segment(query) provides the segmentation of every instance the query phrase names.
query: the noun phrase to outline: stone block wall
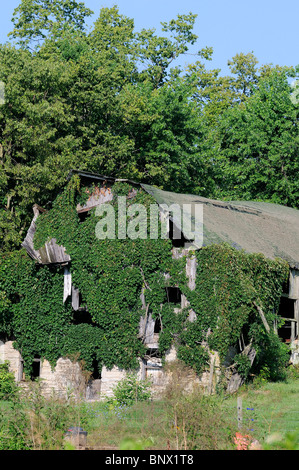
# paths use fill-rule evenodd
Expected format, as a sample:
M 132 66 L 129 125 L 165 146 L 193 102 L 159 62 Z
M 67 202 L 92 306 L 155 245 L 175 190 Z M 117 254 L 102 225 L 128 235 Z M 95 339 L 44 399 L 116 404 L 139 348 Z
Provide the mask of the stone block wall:
M 85 399 L 93 401 L 99 400 L 113 396 L 113 389 L 119 381 L 126 377 L 127 371 L 114 367 L 110 370 L 105 367 L 102 370 L 101 378 L 92 382 L 87 384 L 79 364 L 68 359 L 64 358 L 60 358 L 54 368 L 46 359 L 40 362 L 40 374 L 41 388 L 43 395 L 48 397 L 55 396 L 63 398 L 74 397 L 78 399 Z M 145 378 L 150 380 L 152 384 L 151 388 L 154 397 L 158 397 L 165 389 L 172 379 L 172 374 L 163 368 L 158 359 L 152 368 L 140 360 L 140 366 L 137 372 L 137 377 L 140 379 Z M 23 380 L 23 362 L 20 353 L 14 349 L 11 340 L 5 343 L 0 342 L 0 361 L 8 360 L 10 364 L 10 370 L 14 373 L 15 379 L 25 389 L 29 383 Z M 199 380 L 195 373 L 187 379 L 188 384 L 187 388 L 198 385 L 207 391 L 213 392 L 217 373 L 215 369 L 218 369 L 218 358 L 214 357 L 214 374 L 206 373 Z M 177 358 L 175 349 L 173 346 L 166 355 L 165 360 L 166 364 L 171 364 L 175 362 Z
M 15 379 L 18 383 L 22 378 L 23 369 L 22 364 L 22 360 L 21 356 L 19 352 L 13 348 L 13 342 L 11 341 L 4 342 L 0 341 L 0 362 L 9 361 L 10 367 L 10 371 L 14 374 L 15 378 Z

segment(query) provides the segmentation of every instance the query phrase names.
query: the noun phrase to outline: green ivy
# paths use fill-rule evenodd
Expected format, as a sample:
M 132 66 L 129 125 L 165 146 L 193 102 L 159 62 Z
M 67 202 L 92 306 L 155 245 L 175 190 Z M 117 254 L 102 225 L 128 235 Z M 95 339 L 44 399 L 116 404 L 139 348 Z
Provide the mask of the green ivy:
M 195 253 L 197 261 L 196 289 L 190 292 L 183 284 L 182 288 L 190 303 L 192 308 L 197 314 L 197 319 L 184 330 L 181 336 L 181 345 L 179 349 L 179 355 L 184 361 L 189 356 L 189 364 L 199 371 L 206 366 L 207 357 L 202 350 L 202 342 L 206 342 L 211 349 L 219 352 L 223 364 L 232 348 L 239 351 L 239 339 L 241 338 L 245 345 L 251 344 L 257 351 L 257 363 L 261 365 L 260 357 L 266 359 L 265 350 L 265 340 L 269 345 L 275 343 L 275 348 L 271 347 L 272 352 L 268 356 L 266 360 L 272 362 L 273 370 L 282 358 L 285 364 L 286 350 L 275 333 L 273 326 L 275 321 L 279 321 L 277 314 L 283 285 L 287 279 L 289 271 L 287 263 L 281 260 L 270 260 L 259 254 L 248 254 L 241 250 L 237 250 L 228 245 L 224 244 L 205 247 Z M 262 308 L 271 331 L 267 334 L 256 305 Z M 240 366 L 240 373 L 244 372 L 244 360 L 239 357 L 237 362 Z
M 54 366 L 58 358 L 77 354 L 88 369 L 117 366 L 129 370 L 137 367 L 139 358 L 145 355 L 145 346 L 138 337 L 140 318 L 145 312 L 139 295 L 144 291 L 145 302 L 152 315 L 161 319 L 162 329 L 158 340 L 162 357 L 174 342 L 177 347 L 179 358 L 192 367 L 199 373 L 208 366 L 207 343 L 210 348 L 219 352 L 223 362 L 231 347 L 237 347 L 241 335 L 246 343 L 252 342 L 257 351 L 257 364 L 274 363 L 282 359 L 275 359 L 274 346 L 278 348 L 277 338 L 265 333 L 263 325 L 254 304 L 258 304 L 263 310 L 270 326 L 275 319 L 283 284 L 288 273 L 288 265 L 280 260 L 269 260 L 261 255 L 250 255 L 226 245 L 212 245 L 190 254 L 197 257 L 196 289 L 192 291 L 188 288 L 185 268 L 186 258 L 172 259 L 171 240 L 163 239 L 111 239 L 98 240 L 95 236 L 95 226 L 100 219 L 92 209 L 84 221 L 80 221 L 76 209 L 77 203 L 84 204 L 88 196 L 88 188 L 81 186 L 79 178 L 75 176 L 57 197 L 49 211 L 41 214 L 37 220 L 37 228 L 34 241 L 36 249 L 42 247 L 46 241 L 55 238 L 71 257 L 72 282 L 82 295 L 81 304 L 87 308 L 79 320 L 72 308 L 70 298 L 63 304 L 63 267 L 38 265 L 29 258 L 23 250 L 2 256 L 0 267 L 0 335 L 14 338 L 16 348 L 22 353 L 27 374 L 36 355 L 46 359 Z M 116 231 L 118 227 L 116 196 L 127 196 L 126 204 L 141 204 L 149 210 L 150 204 L 156 203 L 151 196 L 141 189 L 134 192 L 129 184 L 118 182 L 113 187 L 113 203 L 116 213 Z M 179 287 L 188 300 L 197 317 L 193 323 L 188 321 L 188 308 L 175 314 L 174 305 L 167 302 L 166 285 Z M 245 362 L 240 360 L 240 366 L 248 373 Z M 270 351 L 267 357 L 264 350 L 267 343 Z M 166 282 L 165 273 L 169 275 Z

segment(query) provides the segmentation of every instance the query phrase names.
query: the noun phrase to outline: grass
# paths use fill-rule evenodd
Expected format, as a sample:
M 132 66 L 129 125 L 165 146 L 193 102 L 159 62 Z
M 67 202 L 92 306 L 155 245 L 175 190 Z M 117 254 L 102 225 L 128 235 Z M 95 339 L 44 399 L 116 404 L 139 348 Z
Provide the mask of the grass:
M 299 449 L 299 377 L 292 376 L 286 382 L 272 383 L 267 382 L 241 388 L 234 396 L 223 396 L 205 397 L 197 391 L 184 396 L 180 390 L 173 390 L 160 400 L 138 402 L 131 406 L 121 406 L 107 402 L 87 402 L 75 407 L 60 407 L 56 400 L 50 403 L 41 402 L 40 408 L 36 404 L 36 410 L 40 419 L 38 431 L 33 428 L 37 419 L 32 419 L 32 405 L 28 404 L 28 409 L 31 409 L 29 422 L 32 435 L 39 438 L 39 447 L 45 449 L 52 438 L 67 425 L 80 425 L 88 432 L 87 447 L 91 449 L 112 449 L 189 450 L 236 450 L 234 439 L 238 431 L 243 435 L 249 435 L 251 441 L 256 440 L 262 449 Z M 242 398 L 242 426 L 238 427 L 237 397 Z M 0 418 L 9 415 L 9 402 L 0 402 Z M 21 423 L 23 415 L 11 414 L 11 420 Z M 53 449 L 63 445 L 60 437 L 51 444 Z
M 163 400 L 138 403 L 126 409 L 119 410 L 119 408 L 108 410 L 103 403 L 88 404 L 91 419 L 89 426 L 88 445 L 95 449 L 119 449 L 128 444 L 141 445 L 143 449 L 160 450 L 166 450 L 217 449 L 221 448 L 226 449 L 233 448 L 232 439 L 234 428 L 231 424 L 229 417 L 225 417 L 215 400 L 200 396 L 196 394 L 185 399 L 179 398 L 176 403 Z M 217 425 L 223 424 L 222 428 Z
M 149 402 L 137 403 L 130 407 L 121 407 L 109 408 L 105 403 L 97 402 L 91 404 L 87 404 L 87 411 L 91 419 L 89 423 L 89 435 L 88 439 L 90 447 L 107 449 L 112 448 L 119 449 L 123 442 L 131 441 L 137 443 L 142 443 L 144 447 L 153 449 L 157 448 L 165 449 L 169 448 L 169 444 L 167 440 L 169 437 L 169 430 L 171 426 L 168 415 L 165 411 L 164 403 L 159 401 L 151 401 Z
M 262 443 L 266 442 L 272 436 L 279 434 L 282 436 L 291 435 L 299 435 L 299 378 L 290 379 L 285 382 L 271 383 L 266 383 L 257 388 L 250 387 L 239 391 L 238 395 L 242 400 L 242 431 L 249 434 Z M 224 404 L 227 414 L 233 415 L 237 416 L 237 396 L 227 398 Z
M 286 382 L 270 383 L 265 382 L 259 385 L 245 387 L 239 390 L 238 394 L 232 396 L 202 397 L 195 394 L 188 398 L 176 397 L 176 402 L 164 400 L 145 403 L 138 403 L 127 409 L 109 411 L 102 403 L 89 404 L 93 417 L 90 423 L 89 442 L 92 447 L 105 449 L 110 448 L 120 449 L 123 441 L 143 442 L 145 448 L 162 450 L 201 449 L 227 450 L 235 449 L 234 436 L 238 431 L 245 435 L 249 435 L 252 441 L 257 440 L 263 449 L 299 448 L 299 378 L 289 378 Z M 239 396 L 242 400 L 242 425 L 239 429 L 238 421 L 237 400 Z

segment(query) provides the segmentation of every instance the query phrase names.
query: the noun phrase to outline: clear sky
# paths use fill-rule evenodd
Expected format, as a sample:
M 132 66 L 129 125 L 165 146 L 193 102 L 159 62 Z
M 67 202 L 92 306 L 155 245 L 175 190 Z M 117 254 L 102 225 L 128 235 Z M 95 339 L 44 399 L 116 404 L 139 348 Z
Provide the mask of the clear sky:
M 146 28 L 154 28 L 160 33 L 160 22 L 175 18 L 179 14 L 186 14 L 190 12 L 198 15 L 194 31 L 199 37 L 197 44 L 189 51 L 192 53 L 206 46 L 210 46 L 214 48 L 213 61 L 206 64 L 208 68 L 220 68 L 224 74 L 229 73 L 226 62 L 237 53 L 244 53 L 253 52 L 261 65 L 268 63 L 292 66 L 299 65 L 299 37 L 298 32 L 299 0 L 250 0 L 250 2 L 239 0 L 114 0 L 84 0 L 85 5 L 95 12 L 88 24 L 92 25 L 102 7 L 111 7 L 116 4 L 119 8 L 120 13 L 134 19 L 136 31 Z M 7 33 L 12 30 L 11 18 L 14 10 L 19 4 L 21 0 L 0 0 L 0 43 L 7 42 Z M 197 59 L 192 55 L 188 55 L 182 63 L 190 63 Z

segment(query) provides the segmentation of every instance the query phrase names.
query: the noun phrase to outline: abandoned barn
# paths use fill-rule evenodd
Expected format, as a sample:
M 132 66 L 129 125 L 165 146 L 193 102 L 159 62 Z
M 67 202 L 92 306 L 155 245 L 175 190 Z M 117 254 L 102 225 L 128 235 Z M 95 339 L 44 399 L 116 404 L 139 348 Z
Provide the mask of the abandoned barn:
M 257 315 L 260 323 L 267 333 L 273 330 L 283 343 L 290 345 L 290 362 L 298 363 L 299 352 L 297 348 L 299 313 L 299 211 L 274 204 L 259 202 L 229 202 L 207 199 L 198 196 L 172 193 L 147 185 L 85 172 L 73 171 L 70 175 L 70 180 L 75 177 L 78 185 L 85 190 L 85 199 L 77 200 L 75 209 L 79 224 L 84 225 L 90 213 L 100 214 L 99 208 L 110 204 L 118 193 L 115 188 L 122 182 L 127 188 L 126 201 L 134 201 L 138 192 L 149 195 L 159 209 L 159 220 L 166 220 L 167 236 L 173 260 L 183 260 L 188 290 L 181 289 L 180 284 L 173 281 L 168 282 L 170 275 L 164 272 L 166 300 L 176 316 L 187 311 L 187 322 L 195 325 L 202 312 L 194 308 L 191 299 L 197 285 L 198 258 L 195 254 L 210 246 L 228 245 L 238 253 L 257 254 L 268 260 L 280 259 L 288 265 L 288 281 L 284 282 L 275 318 L 284 319 L 283 323 L 269 324 L 262 306 L 255 303 Z M 83 380 L 79 362 L 62 355 L 53 366 L 41 351 L 35 351 L 31 365 L 31 379 L 41 378 L 45 393 L 57 392 L 63 394 L 72 388 L 79 389 L 82 383 L 85 399 L 99 399 L 112 394 L 113 388 L 127 373 L 127 369 L 111 359 L 102 361 L 101 369 L 95 367 L 87 384 Z M 77 270 L 72 251 L 58 241 L 58 236 L 49 236 L 37 247 L 35 239 L 39 219 L 48 212 L 36 204 L 33 209 L 34 217 L 22 246 L 37 266 L 60 267 L 62 291 L 61 304 L 70 306 L 75 323 L 95 323 L 94 319 L 88 318 L 88 306 L 76 280 Z M 167 381 L 166 364 L 178 358 L 175 341 L 166 342 L 163 358 L 160 353 L 167 329 L 165 320 L 151 309 L 147 296 L 150 290 L 141 268 L 143 280 L 138 296 L 141 306 L 141 313 L 135 340 L 144 347 L 142 354 L 136 349 L 138 375 L 141 379 L 150 378 L 155 391 L 159 391 Z M 199 384 L 209 393 L 214 391 L 221 369 L 221 359 L 216 350 L 206 346 L 208 354 L 205 360 L 206 366 L 200 374 L 194 374 L 193 382 Z M 14 348 L 14 337 L 0 341 L 0 358 L 8 360 L 17 381 L 21 383 L 24 378 L 24 359 L 21 348 Z M 238 353 L 245 355 L 252 365 L 256 354 L 251 341 L 245 340 L 244 328 L 237 341 L 239 348 Z M 233 367 L 227 381 L 227 390 L 234 391 L 244 380 Z M 208 328 L 200 345 L 206 344 L 210 328 Z M 123 296 L 129 287 L 125 284 L 121 288 Z M 171 211 L 168 218 L 167 208 L 178 208 Z M 85 250 L 94 250 L 89 243 Z M 190 349 L 190 343 L 186 343 L 185 351 Z M 125 346 L 123 355 L 129 354 Z M 115 286 L 115 297 L 119 288 Z M 113 257 L 109 262 L 113 265 Z

